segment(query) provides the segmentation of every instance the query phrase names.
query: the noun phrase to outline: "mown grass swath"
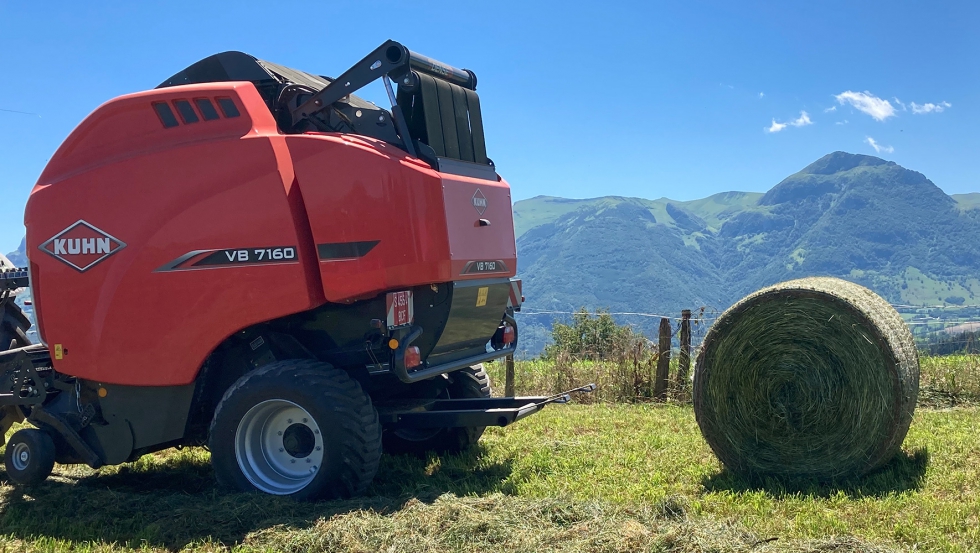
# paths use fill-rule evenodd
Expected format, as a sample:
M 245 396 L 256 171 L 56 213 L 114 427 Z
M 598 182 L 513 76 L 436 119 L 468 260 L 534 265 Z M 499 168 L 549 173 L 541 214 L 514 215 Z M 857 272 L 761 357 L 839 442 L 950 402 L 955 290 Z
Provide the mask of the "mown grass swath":
M 366 496 L 353 501 L 304 504 L 263 495 L 230 493 L 215 487 L 206 450 L 193 448 L 146 456 L 136 463 L 99 470 L 60 467 L 46 485 L 25 493 L 0 484 L 0 549 L 20 551 L 224 550 L 259 551 L 726 551 L 974 551 L 980 536 L 976 482 L 980 480 L 979 412 L 976 408 L 918 411 L 902 452 L 882 468 L 865 476 L 822 483 L 813 479 L 749 481 L 722 467 L 702 438 L 689 405 L 640 404 L 555 406 L 510 428 L 488 430 L 481 446 L 461 456 L 383 457 L 379 477 Z

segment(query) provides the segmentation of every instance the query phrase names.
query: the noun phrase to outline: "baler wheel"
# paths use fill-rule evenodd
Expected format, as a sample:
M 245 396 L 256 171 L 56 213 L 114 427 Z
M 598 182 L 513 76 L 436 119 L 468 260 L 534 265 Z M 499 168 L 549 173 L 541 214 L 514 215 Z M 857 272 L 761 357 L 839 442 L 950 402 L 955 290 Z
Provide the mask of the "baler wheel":
M 347 373 L 328 364 L 310 360 L 287 360 L 273 363 L 245 375 L 227 390 L 217 408 L 211 425 L 209 445 L 214 469 L 219 483 L 246 491 L 260 491 L 274 495 L 290 496 L 301 500 L 319 498 L 346 498 L 362 493 L 374 478 L 381 455 L 381 429 L 376 412 L 369 397 Z
M 33 486 L 41 483 L 51 474 L 55 461 L 56 450 L 54 442 L 51 436 L 42 430 L 31 428 L 26 428 L 16 431 L 7 442 L 4 458 L 4 462 L 8 478 L 14 483 L 26 487 Z
M 417 455 L 432 451 L 439 453 L 454 453 L 463 451 L 476 444 L 484 433 L 486 427 L 456 427 L 431 430 L 427 429 L 391 429 L 384 432 L 384 447 L 386 452 L 392 454 L 412 454 Z M 449 377 L 452 381 L 447 388 L 448 399 L 490 398 L 492 393 L 490 379 L 482 364 L 449 373 Z

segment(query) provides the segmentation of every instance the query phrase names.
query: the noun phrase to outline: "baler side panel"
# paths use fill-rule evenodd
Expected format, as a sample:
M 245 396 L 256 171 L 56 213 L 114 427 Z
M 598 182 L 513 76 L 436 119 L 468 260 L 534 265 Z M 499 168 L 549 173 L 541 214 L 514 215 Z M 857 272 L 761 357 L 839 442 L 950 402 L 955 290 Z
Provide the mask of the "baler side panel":
M 503 179 L 496 182 L 448 174 L 441 174 L 452 261 L 453 280 L 463 280 L 496 277 L 511 277 L 516 275 L 517 256 L 510 187 Z
M 323 302 L 319 282 L 310 282 L 309 265 L 316 266 L 293 215 L 302 200 L 294 195 L 291 160 L 268 110 L 251 83 L 224 83 L 170 88 L 126 96 L 105 104 L 81 124 L 54 157 L 30 197 L 25 218 L 34 281 L 43 286 L 44 334 L 59 372 L 111 384 L 146 386 L 175 386 L 192 382 L 207 355 L 229 335 L 247 326 L 313 308 Z M 73 255 L 52 255 L 49 240 L 80 219 L 125 244 L 97 263 L 81 271 L 69 264 Z M 165 129 L 150 104 L 177 98 L 231 97 L 240 115 Z M 255 263 L 255 251 L 287 247 L 297 248 L 293 259 L 279 259 L 272 263 Z M 247 262 L 240 262 L 238 251 L 246 251 Z
M 320 272 L 327 300 L 337 303 L 372 297 L 387 290 L 451 281 L 515 276 L 516 272 L 516 252 L 509 185 L 502 180 L 490 181 L 439 173 L 390 144 L 355 135 L 312 134 L 285 136 L 307 209 L 313 234 L 319 249 Z M 477 263 L 503 261 L 503 270 L 477 270 Z M 486 200 L 474 206 L 474 196 Z M 491 224 L 481 224 L 481 217 Z
M 326 298 L 334 303 L 372 297 L 387 290 L 452 280 L 445 214 L 443 208 L 441 183 L 436 173 L 407 158 L 403 151 L 389 144 L 364 138 L 344 135 L 294 135 L 286 137 L 299 185 L 303 193 L 313 235 L 318 247 L 320 272 Z

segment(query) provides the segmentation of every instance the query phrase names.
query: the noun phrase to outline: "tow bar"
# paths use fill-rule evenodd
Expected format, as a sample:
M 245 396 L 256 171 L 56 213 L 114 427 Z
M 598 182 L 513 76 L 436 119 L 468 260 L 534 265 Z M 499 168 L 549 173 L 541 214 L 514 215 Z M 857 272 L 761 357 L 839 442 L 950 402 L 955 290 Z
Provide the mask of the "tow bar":
M 390 428 L 421 428 L 506 426 L 542 410 L 546 405 L 554 403 L 558 404 L 570 402 L 572 393 L 592 393 L 596 388 L 596 384 L 592 383 L 550 396 L 540 396 L 433 400 L 423 405 L 417 405 L 407 408 L 403 405 L 379 405 L 378 410 L 381 423 Z

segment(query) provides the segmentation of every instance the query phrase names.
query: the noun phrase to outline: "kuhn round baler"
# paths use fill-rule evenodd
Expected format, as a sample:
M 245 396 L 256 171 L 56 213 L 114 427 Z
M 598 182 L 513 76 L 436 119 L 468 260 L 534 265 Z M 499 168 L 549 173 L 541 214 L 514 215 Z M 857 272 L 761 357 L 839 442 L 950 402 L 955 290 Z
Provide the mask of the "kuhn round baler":
M 25 218 L 30 268 L 0 273 L 0 290 L 30 285 L 41 344 L 28 344 L 24 332 L 30 323 L 9 298 L 3 296 L 0 354 L 0 437 L 25 418 L 33 425 L 16 431 L 6 445 L 6 477 L 19 484 L 36 484 L 48 476 L 54 463 L 119 464 L 167 447 L 208 444 L 218 481 L 238 488 L 299 497 L 345 497 L 362 492 L 374 477 L 382 451 L 457 451 L 476 442 L 486 426 L 509 424 L 565 397 L 493 398 L 482 363 L 511 354 L 518 344 L 514 314 L 522 302 L 509 188 L 487 156 L 475 73 L 443 64 L 388 41 L 336 79 L 305 73 L 230 51 L 193 63 L 153 90 L 122 96 L 100 106 L 72 132 L 50 160 L 29 197 Z M 392 105 L 386 110 L 351 94 L 374 80 L 382 78 Z

